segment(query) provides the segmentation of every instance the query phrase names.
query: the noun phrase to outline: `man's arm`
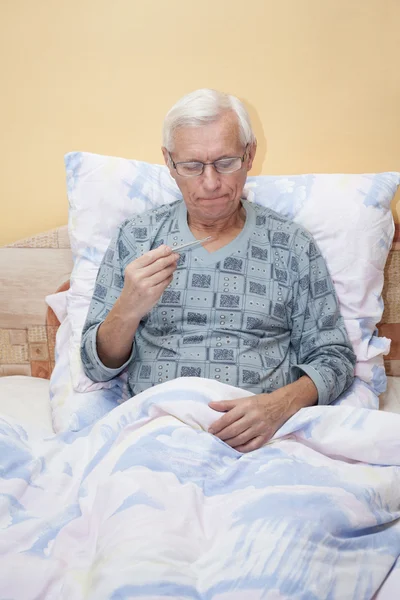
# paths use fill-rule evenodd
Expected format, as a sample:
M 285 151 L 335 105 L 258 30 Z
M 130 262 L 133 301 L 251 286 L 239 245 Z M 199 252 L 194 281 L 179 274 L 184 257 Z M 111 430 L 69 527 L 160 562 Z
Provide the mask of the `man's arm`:
M 299 259 L 299 277 L 293 288 L 293 304 L 291 320 L 291 343 L 298 359 L 289 374 L 293 382 L 271 393 L 258 395 L 231 401 L 210 403 L 210 408 L 227 413 L 211 425 L 209 431 L 239 451 L 248 452 L 259 448 L 267 442 L 284 423 L 300 409 L 317 404 L 329 404 L 351 385 L 354 375 L 355 358 L 340 311 L 336 293 L 325 262 L 315 244 L 311 241 Z
M 83 329 L 81 349 L 81 358 L 86 375 L 94 381 L 107 381 L 118 375 L 134 358 L 133 340 L 141 319 L 152 309 L 172 279 L 179 255 L 173 253 L 170 248 L 164 245 L 148 252 L 127 264 L 125 269 L 120 256 L 120 230 L 110 245 L 100 267 L 86 322 Z
M 304 374 L 310 376 L 318 391 L 318 405 L 330 404 L 352 384 L 354 377 L 354 368 L 356 360 L 341 313 L 333 282 L 328 271 L 325 261 L 315 243 L 312 239 L 304 250 L 299 261 L 299 277 L 294 289 L 292 316 L 291 320 L 292 328 L 291 343 L 297 355 L 297 365 L 292 365 L 291 374 L 292 381 Z

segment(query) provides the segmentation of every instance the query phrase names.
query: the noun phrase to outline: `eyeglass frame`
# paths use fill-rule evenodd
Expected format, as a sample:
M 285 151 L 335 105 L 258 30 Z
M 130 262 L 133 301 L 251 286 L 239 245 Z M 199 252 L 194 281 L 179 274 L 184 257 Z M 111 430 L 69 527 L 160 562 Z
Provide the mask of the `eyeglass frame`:
M 168 155 L 175 170 L 179 176 L 187 178 L 196 177 L 203 175 L 205 166 L 212 165 L 217 173 L 221 175 L 225 175 L 222 172 L 221 174 L 215 166 L 215 163 L 221 160 L 231 159 L 229 160 L 237 159 L 241 159 L 241 166 L 237 169 L 228 173 L 225 173 L 227 175 L 237 172 L 242 168 L 249 145 L 247 143 L 243 155 L 241 156 L 226 157 L 218 159 L 214 161 L 205 163 L 201 161 L 182 161 L 175 163 L 171 155 L 171 153 L 167 149 Z M 193 163 L 197 163 L 202 165 L 202 170 L 200 173 L 192 175 L 181 175 L 177 170 L 177 165 L 184 164 L 190 164 Z

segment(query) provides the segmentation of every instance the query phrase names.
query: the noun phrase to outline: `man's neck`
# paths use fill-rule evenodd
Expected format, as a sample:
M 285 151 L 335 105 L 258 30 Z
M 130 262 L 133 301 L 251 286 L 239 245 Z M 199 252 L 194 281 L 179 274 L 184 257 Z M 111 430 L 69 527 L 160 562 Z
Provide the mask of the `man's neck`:
M 246 212 L 243 206 L 241 204 L 236 212 L 226 218 L 216 221 L 199 220 L 193 219 L 188 213 L 188 225 L 195 237 L 204 237 L 211 235 L 216 238 L 222 235 L 232 236 L 234 237 L 243 227 L 246 220 Z

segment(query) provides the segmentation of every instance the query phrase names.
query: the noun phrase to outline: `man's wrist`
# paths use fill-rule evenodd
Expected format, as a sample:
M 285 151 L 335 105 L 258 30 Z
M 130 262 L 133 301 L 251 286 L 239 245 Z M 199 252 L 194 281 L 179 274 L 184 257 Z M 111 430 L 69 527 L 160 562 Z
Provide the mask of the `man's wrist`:
M 136 331 L 140 323 L 140 319 L 130 312 L 126 311 L 118 299 L 104 321 L 102 322 L 97 330 L 96 341 L 96 350 L 98 358 L 103 365 L 109 369 L 118 369 L 125 364 L 132 352 L 132 348 Z
M 282 413 L 288 418 L 297 413 L 300 409 L 313 406 L 318 403 L 318 391 L 312 379 L 307 375 L 303 375 L 298 380 L 279 389 L 274 392 L 263 394 L 266 404 L 270 401 L 269 397 L 273 394 L 279 394 Z
M 138 315 L 133 307 L 126 303 L 124 299 L 120 296 L 117 300 L 111 312 L 113 317 L 119 324 L 123 324 L 123 326 L 128 328 L 132 328 L 136 331 L 142 317 Z
M 318 390 L 312 379 L 307 375 L 303 375 L 296 381 L 286 386 L 285 389 L 289 399 L 290 411 L 294 414 L 303 408 L 314 406 L 318 403 Z

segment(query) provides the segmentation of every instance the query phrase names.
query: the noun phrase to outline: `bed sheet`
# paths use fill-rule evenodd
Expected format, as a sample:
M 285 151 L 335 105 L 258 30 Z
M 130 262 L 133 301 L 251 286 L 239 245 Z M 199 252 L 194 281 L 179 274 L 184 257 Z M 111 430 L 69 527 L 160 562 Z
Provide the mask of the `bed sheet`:
M 14 418 L 16 421 L 29 426 L 38 430 L 38 435 L 51 435 L 53 431 L 49 395 L 49 380 L 27 376 L 8 376 L 0 378 L 0 414 Z
M 378 399 L 359 379 L 338 406 L 305 408 L 286 423 L 270 443 L 258 451 L 243 456 L 207 432 L 208 427 L 219 414 L 209 408 L 208 402 L 243 396 L 243 391 L 209 380 L 185 378 L 155 387 L 118 406 L 89 429 L 39 439 L 34 429 L 5 417 L 0 422 L 0 527 L 2 531 L 0 538 L 0 597 L 22 600 L 111 600 L 178 598 L 196 600 L 355 600 L 388 599 L 380 593 L 398 571 L 400 545 L 400 416 L 367 409 L 378 405 Z

